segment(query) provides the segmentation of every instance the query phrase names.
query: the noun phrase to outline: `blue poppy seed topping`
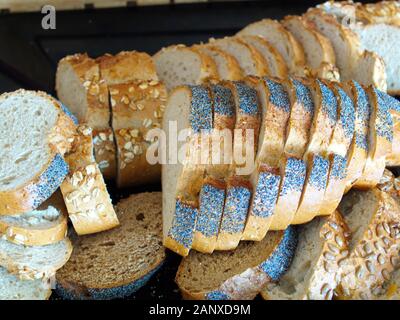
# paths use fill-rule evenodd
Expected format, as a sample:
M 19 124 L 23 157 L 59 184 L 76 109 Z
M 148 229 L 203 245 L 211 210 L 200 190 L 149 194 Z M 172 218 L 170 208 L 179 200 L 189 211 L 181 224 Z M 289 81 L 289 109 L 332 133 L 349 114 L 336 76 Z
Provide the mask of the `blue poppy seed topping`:
M 281 84 L 266 77 L 264 77 L 263 80 L 267 86 L 269 91 L 269 102 L 286 112 L 290 112 L 290 102 L 288 94 L 282 84 Z
M 206 294 L 206 300 L 231 300 L 231 297 L 227 294 L 219 290 L 214 290 L 216 291 L 212 291 Z
M 337 113 L 338 105 L 336 97 L 333 91 L 330 89 L 323 83 L 319 80 L 317 80 L 317 83 L 320 89 L 321 93 L 321 97 L 322 109 L 324 113 L 328 115 L 328 118 L 331 123 L 331 124 L 335 124 L 337 120 Z
M 352 139 L 353 135 L 354 135 L 355 121 L 355 108 L 353 103 L 351 99 L 346 93 L 346 92 L 337 85 L 336 86 L 340 100 L 340 121 L 342 125 L 344 132 L 345 136 L 348 140 Z
M 288 158 L 286 163 L 284 177 L 282 180 L 282 184 L 280 190 L 280 196 L 284 196 L 291 192 L 301 192 L 303 188 L 306 174 L 306 166 L 304 161 L 294 158 Z
M 311 171 L 309 174 L 308 183 L 312 186 L 316 188 L 318 190 L 324 190 L 326 187 L 328 177 L 329 167 L 329 161 L 326 159 L 318 155 L 313 156 L 313 161 Z
M 356 133 L 355 139 L 356 137 L 356 145 L 360 148 L 366 151 L 368 151 L 368 144 L 367 137 L 366 135 L 362 133 L 356 132 L 355 135 Z
M 221 225 L 221 232 L 232 233 L 230 234 L 240 233 L 243 231 L 249 205 L 251 197 L 251 192 L 248 188 L 236 186 L 234 187 L 229 187 L 227 190 L 226 198 Z
M 300 101 L 301 105 L 304 106 L 305 111 L 313 115 L 314 111 L 314 105 L 312 96 L 311 92 L 309 88 L 299 81 L 295 79 L 291 79 L 293 86 L 294 84 L 296 94 L 296 98 Z
M 266 261 L 262 262 L 259 267 L 262 271 L 266 273 L 273 281 L 278 281 L 282 276 L 288 269 L 292 261 L 297 246 L 298 238 L 297 230 L 293 226 L 289 226 L 283 233 L 283 237 L 281 241 L 275 250 Z
M 385 103 L 390 111 L 394 111 L 400 113 L 400 101 L 386 93 L 383 92 L 377 89 L 376 90 L 376 91 L 378 95 Z
M 220 222 L 223 211 L 224 204 L 225 198 L 225 190 L 223 189 L 217 188 L 209 184 L 204 184 L 200 192 L 200 207 L 199 214 L 197 218 L 196 226 L 196 230 L 204 235 L 204 236 L 209 237 L 217 236 Z
M 259 217 L 266 218 L 272 215 L 276 204 L 279 192 L 279 186 L 281 178 L 280 176 L 267 171 L 264 171 L 259 173 L 258 181 L 257 184 L 252 205 L 252 209 L 253 215 Z
M 376 131 L 377 135 L 386 139 L 387 141 L 392 142 L 393 140 L 393 120 L 389 110 L 388 106 L 382 96 L 378 93 L 376 88 L 372 88 L 374 96 L 375 94 L 377 104 L 376 127 Z
M 192 93 L 191 111 L 189 116 L 189 120 L 194 133 L 199 133 L 203 130 L 212 130 L 213 126 L 212 119 L 213 121 L 212 105 L 212 101 L 211 96 L 209 91 L 206 87 L 202 86 L 190 86 Z
M 211 88 L 213 98 L 214 106 L 214 113 L 224 115 L 230 117 L 234 116 L 235 112 L 235 107 L 233 95 L 230 89 L 224 86 L 220 85 L 212 85 Z
M 198 213 L 198 209 L 186 205 L 177 199 L 174 218 L 172 226 L 169 231 L 168 236 L 189 250 L 191 248 L 193 239 L 193 234 L 195 227 L 196 220 Z
M 332 159 L 331 163 L 331 167 L 329 175 L 329 179 L 333 178 L 337 180 L 341 180 L 345 178 L 346 178 L 347 174 L 347 169 L 346 171 L 347 165 L 347 161 L 346 157 L 343 157 L 339 155 L 335 154 Z
M 239 108 L 240 112 L 245 114 L 254 116 L 258 115 L 259 110 L 258 107 L 258 99 L 256 90 L 248 86 L 241 82 L 232 82 L 235 86 L 238 99 L 239 103 Z
M 371 110 L 368 97 L 367 94 L 361 85 L 357 82 L 353 80 L 352 83 L 355 90 L 356 104 L 356 118 L 362 123 L 366 126 L 368 126 L 368 123 L 370 118 Z

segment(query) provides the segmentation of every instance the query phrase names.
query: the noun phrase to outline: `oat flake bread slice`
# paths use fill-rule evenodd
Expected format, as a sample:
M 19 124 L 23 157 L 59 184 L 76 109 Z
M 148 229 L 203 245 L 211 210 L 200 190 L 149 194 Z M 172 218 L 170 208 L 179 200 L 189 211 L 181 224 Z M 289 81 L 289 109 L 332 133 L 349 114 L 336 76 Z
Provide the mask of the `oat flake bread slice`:
M 193 251 L 181 261 L 175 280 L 179 287 L 185 299 L 212 300 L 230 300 L 253 299 L 265 285 L 267 283 L 272 280 L 276 282 L 287 269 L 291 261 L 296 247 L 297 239 L 297 233 L 293 226 L 284 231 L 269 232 L 263 240 L 258 242 L 241 242 L 236 250 L 223 252 L 216 252 L 211 255 L 203 254 Z
M 76 232 L 80 235 L 98 232 L 110 229 L 118 225 L 118 221 L 102 175 L 97 164 L 94 159 L 93 154 L 92 132 L 90 127 L 83 125 L 79 125 L 72 152 L 65 156 L 70 168 L 70 171 L 67 177 L 60 186 L 63 195 L 69 216 Z
M 231 55 L 237 60 L 240 66 L 243 71 L 244 75 L 248 75 L 263 76 L 268 74 L 269 70 L 267 62 L 259 51 L 253 46 L 237 38 L 231 37 L 227 37 L 222 39 L 210 39 L 209 45 L 217 47 Z
M 278 21 L 269 19 L 263 19 L 263 20 L 250 24 L 240 31 L 237 35 L 241 36 L 246 35 L 251 35 L 260 36 L 264 38 L 273 46 L 277 49 L 284 59 L 291 74 L 298 74 L 302 75 L 305 63 L 305 58 L 303 49 L 291 33 L 286 30 Z
M 19 90 L 12 93 L 5 93 L 0 96 L 0 126 L 1 136 L 0 145 L 2 152 L 2 156 L 0 160 L 0 215 L 21 214 L 35 209 L 53 194 L 68 173 L 68 166 L 63 158 L 63 154 L 69 150 L 75 130 L 75 125 L 73 121 L 64 111 L 64 107 L 54 99 L 44 93 L 31 91 Z M 31 133 L 27 136 L 16 124 L 22 124 Z
M 298 228 L 298 244 L 294 254 L 294 258 L 287 271 L 279 281 L 269 283 L 261 293 L 262 297 L 267 300 L 332 300 L 334 292 L 340 280 L 340 276 L 338 264 L 346 253 L 347 249 L 347 240 L 345 236 L 346 228 L 342 217 L 337 211 L 326 217 L 319 217 L 308 223 Z
M 218 70 L 215 62 L 211 57 L 195 47 L 187 47 L 183 45 L 175 45 L 162 49 L 153 56 L 154 63 L 156 67 L 159 79 L 164 83 L 168 91 L 180 85 L 199 85 L 211 79 L 219 79 Z
M 0 267 L 0 300 L 48 300 L 52 293 L 48 280 L 42 279 L 30 280 L 22 280 L 18 279 L 15 275 L 10 274 L 5 268 Z
M 286 16 L 282 22 L 283 26 L 289 31 L 302 46 L 304 51 L 306 62 L 306 69 L 310 72 L 306 72 L 306 74 L 324 79 L 335 81 L 339 81 L 340 79 L 339 71 L 335 65 L 336 62 L 335 55 L 332 45 L 328 39 L 318 32 L 300 16 Z
M 56 290 L 57 294 L 66 299 L 110 299 L 121 298 L 129 296 L 145 285 L 152 275 L 156 273 L 162 265 L 165 259 L 165 250 L 162 245 L 162 216 L 161 212 L 162 196 L 160 192 L 136 194 L 120 201 L 116 206 L 117 216 L 121 222 L 120 226 L 112 230 L 94 235 L 90 235 L 74 238 L 74 250 L 69 262 L 55 274 L 57 281 Z
M 6 240 L 18 244 L 22 244 L 28 246 L 53 244 L 65 238 L 67 231 L 67 211 L 61 193 L 57 190 L 51 197 L 35 210 L 23 214 L 10 216 L 0 216 L 0 235 Z
M 57 95 L 61 102 L 66 105 L 77 118 L 80 123 L 85 123 L 93 129 L 94 149 L 96 161 L 100 164 L 103 174 L 106 179 L 114 179 L 116 175 L 115 158 L 115 148 L 110 123 L 110 112 L 108 88 L 106 82 L 100 78 L 100 68 L 96 60 L 91 58 L 86 54 L 76 54 L 63 58 L 58 64 L 56 78 L 56 87 Z
M 342 276 L 341 283 L 337 290 L 340 298 L 363 299 L 371 299 L 374 291 L 382 285 L 385 280 L 390 280 L 390 274 L 393 270 L 395 266 L 395 261 L 398 256 L 399 240 L 399 232 L 400 210 L 397 203 L 390 195 L 375 188 L 367 191 L 351 190 L 344 198 L 340 204 L 339 209 L 343 217 L 351 235 L 349 242 L 349 254 L 339 265 Z

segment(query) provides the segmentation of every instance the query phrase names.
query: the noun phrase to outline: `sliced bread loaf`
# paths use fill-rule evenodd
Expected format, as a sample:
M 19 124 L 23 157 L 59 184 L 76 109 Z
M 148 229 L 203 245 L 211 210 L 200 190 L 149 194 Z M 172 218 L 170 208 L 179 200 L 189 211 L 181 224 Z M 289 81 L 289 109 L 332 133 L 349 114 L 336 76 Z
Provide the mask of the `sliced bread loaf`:
M 117 204 L 116 209 L 117 215 L 122 224 L 113 230 L 97 234 L 74 238 L 74 250 L 69 262 L 55 274 L 57 281 L 56 292 L 62 297 L 68 299 L 108 299 L 128 297 L 142 287 L 161 266 L 165 258 L 165 251 L 162 245 L 162 219 L 161 208 L 162 198 L 161 193 L 143 193 L 130 196 Z
M 195 47 L 187 47 L 183 45 L 176 45 L 161 49 L 158 53 L 156 53 L 153 57 L 159 79 L 163 82 L 168 90 L 171 90 L 175 87 L 181 85 L 199 85 L 211 79 L 219 79 L 218 70 L 215 61 L 207 54 Z
M 72 118 L 63 111 L 64 107 L 54 99 L 44 93 L 20 90 L 12 93 L 6 93 L 0 96 L 0 129 L 2 136 L 0 143 L 2 154 L 0 161 L 0 215 L 9 214 L 19 214 L 33 210 L 51 196 L 64 179 L 68 172 L 68 166 L 62 157 L 65 152 L 69 150 L 75 130 L 75 125 Z M 16 124 L 23 124 L 24 128 L 30 132 L 28 135 Z
M 264 299 L 271 300 L 332 300 L 334 292 L 340 280 L 339 263 L 347 253 L 347 240 L 345 236 L 346 228 L 344 224 L 343 219 L 337 211 L 327 217 L 320 217 L 303 226 L 299 227 L 298 243 L 292 263 L 287 271 L 278 282 L 272 282 L 268 284 L 261 294 Z
M 65 238 L 67 231 L 67 211 L 61 193 L 57 191 L 51 197 L 35 210 L 20 215 L 8 216 L 0 216 L 0 233 L 5 240 L 18 244 L 22 244 L 28 246 L 53 244 Z
M 260 242 L 241 242 L 237 249 L 233 251 L 221 252 L 216 252 L 211 255 L 203 254 L 196 252 L 191 252 L 189 256 L 183 259 L 179 267 L 175 280 L 179 287 L 185 299 L 231 300 L 246 299 L 253 299 L 264 286 L 271 280 L 277 281 L 286 270 L 290 263 L 296 247 L 297 237 L 296 231 L 291 227 L 285 231 L 271 232 Z

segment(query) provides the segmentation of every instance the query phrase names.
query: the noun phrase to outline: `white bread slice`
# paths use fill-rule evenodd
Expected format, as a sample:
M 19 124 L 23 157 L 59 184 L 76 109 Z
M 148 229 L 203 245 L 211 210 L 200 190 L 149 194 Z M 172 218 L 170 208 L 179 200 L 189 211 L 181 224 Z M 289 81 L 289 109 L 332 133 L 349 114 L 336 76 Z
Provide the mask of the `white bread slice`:
M 15 275 L 10 274 L 5 268 L 0 267 L 0 300 L 48 300 L 52 293 L 50 286 L 45 279 L 38 279 L 30 281 L 26 280 L 26 281 L 18 279 Z
M 302 75 L 305 63 L 305 58 L 303 49 L 291 33 L 288 32 L 278 21 L 269 19 L 263 19 L 263 20 L 250 24 L 240 31 L 237 35 L 241 36 L 246 35 L 251 35 L 260 36 L 264 38 L 273 46 L 277 49 L 284 59 L 291 74 L 298 74 Z
M 217 47 L 231 55 L 237 60 L 240 66 L 243 71 L 244 75 L 250 75 L 261 76 L 265 75 L 269 73 L 268 65 L 266 61 L 260 52 L 256 48 L 249 44 L 237 38 L 231 37 L 227 37 L 222 39 L 210 39 L 209 45 Z
M 162 217 L 161 212 L 162 196 L 160 192 L 136 194 L 120 201 L 115 208 L 121 224 L 118 228 L 94 235 L 78 237 L 74 237 L 74 250 L 68 263 L 56 273 L 57 284 L 56 289 L 57 294 L 66 299 L 78 300 L 95 299 L 102 300 L 128 297 L 145 285 L 150 278 L 159 270 L 165 259 L 165 250 L 162 245 Z
M 277 281 L 286 270 L 291 262 L 297 241 L 297 234 L 293 227 L 289 227 L 286 231 L 271 232 L 260 242 L 241 242 L 235 251 L 220 252 L 216 252 L 211 255 L 202 254 L 197 252 L 191 252 L 189 256 L 183 259 L 179 267 L 175 280 L 179 287 L 184 299 L 211 300 L 224 300 L 253 299 L 268 281 Z
M 67 212 L 61 193 L 57 191 L 51 197 L 35 210 L 20 215 L 10 216 L 0 216 L 0 235 L 6 240 L 18 244 L 22 244 L 28 246 L 53 244 L 65 238 L 67 231 Z
M 119 223 L 117 218 L 109 195 L 101 173 L 98 166 L 93 157 L 93 145 L 91 128 L 85 125 L 80 125 L 74 143 L 73 150 L 65 157 L 70 167 L 70 172 L 67 177 L 60 186 L 70 218 L 76 232 L 80 235 L 93 233 L 102 231 L 116 227 Z
M 343 256 L 347 254 L 347 240 L 345 236 L 346 228 L 344 224 L 343 219 L 337 211 L 326 217 L 320 217 L 305 225 L 299 227 L 299 238 L 298 243 L 293 260 L 287 271 L 278 282 L 267 284 L 266 288 L 261 292 L 262 297 L 267 300 L 332 300 L 334 291 L 340 280 L 339 267 L 338 265 Z
M 390 280 L 390 274 L 395 267 L 393 257 L 397 259 L 399 246 L 398 227 L 400 214 L 400 210 L 396 201 L 388 194 L 377 189 L 371 189 L 367 191 L 351 190 L 344 198 L 339 207 L 351 235 L 349 243 L 349 255 L 339 265 L 342 276 L 341 284 L 337 290 L 340 298 L 361 299 L 371 299 L 376 288 L 381 286 L 386 280 Z
M 273 46 L 265 39 L 259 36 L 249 35 L 246 35 L 238 37 L 242 40 L 252 46 L 261 53 L 264 58 L 268 64 L 269 76 L 275 77 L 283 79 L 287 77 L 288 73 L 288 69 L 284 59 L 277 49 Z
M 340 79 L 339 71 L 335 65 L 336 62 L 335 53 L 329 39 L 328 39 L 314 29 L 311 25 L 307 23 L 303 17 L 297 16 L 286 16 L 282 22 L 283 26 L 289 31 L 302 46 L 304 51 L 306 63 L 307 74 L 324 79 L 335 81 L 339 81 Z
M 222 50 L 217 47 L 207 45 L 199 45 L 194 47 L 199 50 L 213 59 L 216 65 L 218 74 L 220 80 L 224 80 L 237 81 L 243 79 L 243 71 L 235 57 Z
M 109 86 L 111 106 L 112 106 L 112 126 L 117 148 L 117 186 L 120 188 L 150 184 L 159 182 L 161 173 L 161 166 L 158 164 L 151 165 L 146 158 L 146 154 L 149 147 L 155 142 L 147 134 L 152 128 L 160 128 L 164 109 L 164 104 L 167 98 L 167 93 L 164 86 L 161 82 L 154 80 L 149 81 L 134 81 L 121 84 L 114 84 Z
M 245 83 L 239 82 L 226 83 L 226 85 L 231 91 L 233 95 L 236 111 L 236 120 L 233 138 L 233 158 L 232 164 L 229 170 L 230 175 L 227 179 L 227 186 L 224 210 L 218 235 L 216 248 L 220 250 L 230 250 L 236 248 L 241 238 L 247 215 L 252 188 L 249 179 L 249 175 L 253 170 L 253 164 L 257 148 L 256 144 L 258 140 L 260 123 L 260 116 L 259 103 L 256 91 L 249 80 Z M 243 172 L 238 171 L 243 169 Z
M 199 85 L 211 79 L 219 79 L 218 70 L 216 64 L 212 58 L 195 47 L 187 47 L 183 45 L 176 45 L 162 49 L 153 56 L 154 63 L 156 67 L 159 79 L 164 83 L 168 91 L 179 85 Z
M 0 96 L 0 129 L 2 136 L 0 143 L 2 154 L 0 161 L 0 215 L 8 215 L 19 214 L 33 210 L 51 196 L 60 185 L 68 172 L 68 167 L 63 158 L 63 154 L 69 150 L 75 130 L 74 120 L 64 112 L 65 108 L 54 99 L 44 93 L 20 90 L 12 93 L 6 93 Z M 15 124 L 23 124 L 25 129 L 30 131 L 29 136 Z

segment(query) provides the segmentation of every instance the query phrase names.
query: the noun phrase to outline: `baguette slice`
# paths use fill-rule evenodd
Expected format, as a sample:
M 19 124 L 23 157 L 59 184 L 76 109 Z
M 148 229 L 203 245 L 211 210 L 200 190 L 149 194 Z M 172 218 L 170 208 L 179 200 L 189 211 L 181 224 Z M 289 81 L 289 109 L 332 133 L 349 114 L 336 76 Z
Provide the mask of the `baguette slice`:
M 400 162 L 400 101 L 395 98 L 381 91 L 377 91 L 378 94 L 385 103 L 393 119 L 393 133 L 392 152 L 386 156 L 386 166 L 397 166 Z
M 349 242 L 349 255 L 339 264 L 342 278 L 338 293 L 340 298 L 363 299 L 371 299 L 376 288 L 379 288 L 386 280 L 390 280 L 390 274 L 395 267 L 393 258 L 397 258 L 398 254 L 399 241 L 398 236 L 398 226 L 400 218 L 400 210 L 396 201 L 388 194 L 377 189 L 371 189 L 367 191 L 351 190 L 344 198 L 339 207 L 339 211 L 341 212 L 352 236 Z
M 36 246 L 52 244 L 62 240 L 65 238 L 67 231 L 67 212 L 61 193 L 57 191 L 36 210 L 21 215 L 11 216 L 0 216 L 0 233 L 5 240 L 18 244 L 29 246 Z
M 93 152 L 92 133 L 91 128 L 85 125 L 79 126 L 72 152 L 65 157 L 70 167 L 70 173 L 60 186 L 63 195 L 69 216 L 76 232 L 80 235 L 98 232 L 110 229 L 116 227 L 119 223 L 114 211 L 103 177 L 96 162 L 94 161 Z
M 235 251 L 221 252 L 216 252 L 212 255 L 208 255 L 195 252 L 191 252 L 189 256 L 183 259 L 179 267 L 175 280 L 179 287 L 185 299 L 218 300 L 222 300 L 253 299 L 264 286 L 271 280 L 277 281 L 286 270 L 291 262 L 297 241 L 297 232 L 291 227 L 285 231 L 271 232 L 260 242 L 242 242 Z
M 57 281 L 56 292 L 65 299 L 108 299 L 123 298 L 131 295 L 144 285 L 161 267 L 165 259 L 165 250 L 162 245 L 162 220 L 161 209 L 162 197 L 160 192 L 156 193 L 148 193 L 136 194 L 119 202 L 116 207 L 116 211 L 121 224 L 118 228 L 102 233 L 75 238 L 74 245 L 74 252 L 66 265 L 58 271 L 56 277 Z
M 52 291 L 49 285 L 46 280 L 42 279 L 38 279 L 30 281 L 26 281 L 18 279 L 15 275 L 10 274 L 6 269 L 0 267 L 0 300 L 47 300 L 52 295 Z
M 345 236 L 346 228 L 342 217 L 337 211 L 327 217 L 320 217 L 303 226 L 299 227 L 299 238 L 298 243 L 293 260 L 288 270 L 281 278 L 278 282 L 268 284 L 261 294 L 264 299 L 269 300 L 332 300 L 334 291 L 340 280 L 339 267 L 339 263 L 346 254 L 347 248 L 347 240 Z
M 187 47 L 183 45 L 177 45 L 161 49 L 161 50 L 152 57 L 154 61 L 159 79 L 164 83 L 168 91 L 179 85 L 199 85 L 211 79 L 219 79 L 218 69 L 214 60 L 208 55 L 199 50 L 197 47 Z
M 66 108 L 45 93 L 21 90 L 11 93 L 6 93 L 0 96 L 0 129 L 3 134 L 0 143 L 2 151 L 2 156 L 0 160 L 0 215 L 8 215 L 21 214 L 35 209 L 53 194 L 68 173 L 68 167 L 63 158 L 64 153 L 69 151 L 76 127 L 73 119 L 64 112 Z M 31 134 L 26 135 L 17 124 L 23 124 Z
M 277 49 L 284 59 L 291 74 L 302 74 L 305 63 L 305 58 L 303 49 L 291 33 L 288 32 L 277 20 L 265 19 L 251 24 L 240 31 L 237 35 L 241 36 L 246 35 L 251 35 L 260 36 L 264 38 L 268 41 Z

